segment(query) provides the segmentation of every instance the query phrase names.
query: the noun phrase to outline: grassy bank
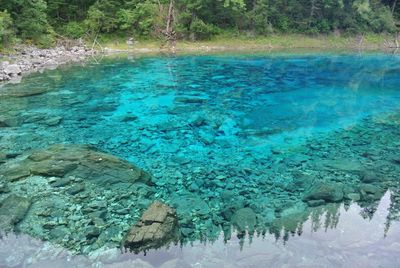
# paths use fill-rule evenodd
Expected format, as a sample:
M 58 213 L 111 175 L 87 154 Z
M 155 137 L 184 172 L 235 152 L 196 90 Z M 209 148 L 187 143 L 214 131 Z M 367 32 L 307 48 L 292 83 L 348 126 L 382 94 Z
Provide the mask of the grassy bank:
M 265 37 L 259 37 L 253 38 L 242 36 L 237 37 L 231 36 L 219 36 L 207 41 L 177 41 L 176 48 L 176 52 L 201 52 L 224 51 L 233 51 L 238 50 L 249 51 L 253 51 L 301 49 L 334 50 L 346 49 L 351 50 L 381 50 L 388 49 L 395 46 L 394 36 L 378 34 L 368 34 L 363 37 L 359 36 L 342 36 L 328 35 L 310 36 L 294 34 L 286 35 L 273 35 Z M 130 46 L 126 44 L 126 40 L 122 38 L 106 38 L 100 42 L 102 47 L 111 52 L 125 51 L 140 52 L 158 52 L 163 42 L 156 40 L 139 40 L 134 45 Z

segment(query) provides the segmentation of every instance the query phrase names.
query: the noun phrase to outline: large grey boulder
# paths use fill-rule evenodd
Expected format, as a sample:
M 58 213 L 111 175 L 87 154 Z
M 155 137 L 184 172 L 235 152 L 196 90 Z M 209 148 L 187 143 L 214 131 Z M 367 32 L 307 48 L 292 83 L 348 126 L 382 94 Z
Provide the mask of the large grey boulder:
M 135 252 L 145 251 L 151 249 L 157 249 L 173 241 L 177 241 L 178 237 L 178 223 L 176 213 L 176 211 L 168 206 L 156 200 L 143 214 L 138 223 L 133 226 L 127 234 L 123 243 L 125 247 Z

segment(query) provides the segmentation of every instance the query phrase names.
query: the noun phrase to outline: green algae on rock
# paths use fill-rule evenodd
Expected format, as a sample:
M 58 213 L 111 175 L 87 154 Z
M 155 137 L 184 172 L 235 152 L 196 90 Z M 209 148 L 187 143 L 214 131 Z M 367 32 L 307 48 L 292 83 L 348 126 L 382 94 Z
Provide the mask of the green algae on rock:
M 27 212 L 31 205 L 31 201 L 27 198 L 15 195 L 16 194 L 11 194 L 5 199 L 1 202 L 0 207 L 0 231 L 9 231 L 14 230 L 15 225 L 22 220 Z
M 141 169 L 125 161 L 111 155 L 96 151 L 93 147 L 82 145 L 54 145 L 44 150 L 39 150 L 29 154 L 27 158 L 23 159 L 18 159 L 10 164 L 5 166 L 0 173 L 6 180 L 17 180 L 32 175 L 39 175 L 49 177 L 79 176 L 85 179 L 103 186 L 121 183 L 133 183 L 138 181 L 146 183 L 150 183 L 150 175 Z

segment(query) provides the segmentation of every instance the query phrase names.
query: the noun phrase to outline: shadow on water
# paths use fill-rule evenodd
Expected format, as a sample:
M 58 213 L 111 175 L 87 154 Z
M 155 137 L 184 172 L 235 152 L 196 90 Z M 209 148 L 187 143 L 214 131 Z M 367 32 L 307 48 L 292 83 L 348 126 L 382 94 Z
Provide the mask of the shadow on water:
M 30 76 L 22 84 L 5 86 L 0 92 L 0 227 L 14 231 L 3 237 L 0 247 L 0 267 L 84 267 L 92 265 L 96 267 L 215 267 L 315 266 L 339 266 L 362 267 L 391 266 L 399 262 L 400 168 L 399 57 L 383 55 L 357 56 L 353 55 L 275 56 L 277 57 L 248 56 L 215 56 L 105 60 L 100 64 L 56 70 Z M 180 240 L 178 244 L 139 254 L 123 253 L 118 248 L 127 233 L 154 200 L 160 200 L 176 210 L 179 224 Z M 90 144 L 82 147 L 74 144 Z

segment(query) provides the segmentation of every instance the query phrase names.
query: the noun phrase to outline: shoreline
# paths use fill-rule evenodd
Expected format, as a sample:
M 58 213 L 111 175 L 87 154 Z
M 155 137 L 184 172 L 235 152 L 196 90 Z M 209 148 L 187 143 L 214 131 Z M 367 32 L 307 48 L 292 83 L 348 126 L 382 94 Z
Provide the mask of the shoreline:
M 166 48 L 160 49 L 161 45 L 160 41 L 149 40 L 136 42 L 132 45 L 129 45 L 123 40 L 116 38 L 110 41 L 103 41 L 101 48 L 107 53 L 137 53 L 141 54 L 156 53 L 168 53 L 172 52 L 176 54 L 233 52 L 237 51 L 262 52 L 289 50 L 299 50 L 336 51 L 340 50 L 359 51 L 390 51 L 399 49 L 395 37 L 389 35 L 373 34 L 346 37 L 330 35 L 324 36 L 309 36 L 298 34 L 292 34 L 288 35 L 273 35 L 266 37 L 258 37 L 254 38 L 244 37 L 218 37 L 212 40 L 200 41 L 177 41 L 175 48 L 171 49 Z
M 128 45 L 123 41 L 117 38 L 110 42 L 106 42 L 98 48 L 91 48 L 81 43 L 75 46 L 67 48 L 63 46 L 59 46 L 47 49 L 42 49 L 30 46 L 15 46 L 15 53 L 0 57 L 0 86 L 9 83 L 18 83 L 23 77 L 32 73 L 39 72 L 48 69 L 54 69 L 65 64 L 82 62 L 96 55 L 115 56 L 127 54 L 148 55 L 161 55 L 165 54 L 180 55 L 202 55 L 224 53 L 288 53 L 292 52 L 309 53 L 316 53 L 320 52 L 324 53 L 335 52 L 367 53 L 371 52 L 396 53 L 398 48 L 394 39 L 390 41 L 391 36 L 383 35 L 368 35 L 360 39 L 360 36 L 346 37 L 329 36 L 317 37 L 312 37 L 301 35 L 277 35 L 263 38 L 243 38 L 233 39 L 232 37 L 218 38 L 214 40 L 193 42 L 191 41 L 178 41 L 175 47 L 171 48 L 161 48 L 161 42 L 152 40 L 148 41 L 141 41 L 137 42 L 133 45 Z
M 23 76 L 48 69 L 54 69 L 64 64 L 81 62 L 98 53 L 97 51 L 90 49 L 83 45 L 68 47 L 61 46 L 53 47 L 55 48 L 44 49 L 28 46 L 16 47 L 15 50 L 16 53 L 7 55 L 0 58 L 0 85 L 11 82 L 18 82 Z

